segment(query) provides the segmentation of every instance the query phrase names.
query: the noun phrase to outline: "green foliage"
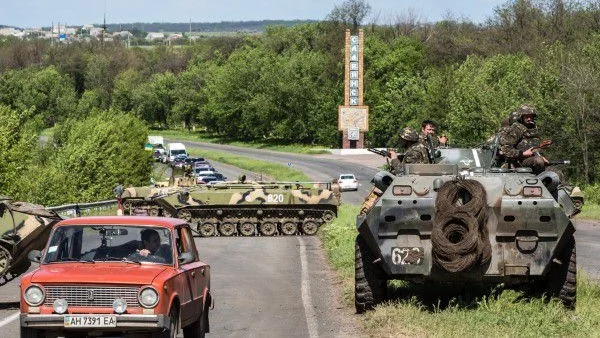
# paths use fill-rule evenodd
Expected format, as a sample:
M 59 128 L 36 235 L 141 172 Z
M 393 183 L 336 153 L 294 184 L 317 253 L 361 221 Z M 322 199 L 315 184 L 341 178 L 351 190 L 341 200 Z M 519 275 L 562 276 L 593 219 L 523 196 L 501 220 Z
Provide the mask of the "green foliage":
M 450 137 L 460 144 L 480 144 L 497 131 L 503 119 L 521 104 L 527 102 L 535 104 L 539 95 L 536 92 L 537 86 L 533 63 L 529 57 L 522 55 L 499 55 L 488 59 L 484 59 L 476 56 L 470 57 L 458 68 L 455 74 L 455 87 L 450 96 L 450 110 L 446 118 L 446 122 L 449 128 Z
M 113 111 L 97 112 L 80 120 L 67 120 L 55 129 L 54 144 L 45 148 L 36 166 L 37 174 L 28 178 L 32 181 L 26 196 L 28 201 L 34 201 L 50 205 L 78 202 L 86 202 L 113 198 L 112 190 L 119 182 L 128 185 L 145 185 L 149 181 L 151 159 L 149 154 L 143 147 L 149 132 L 142 122 L 129 114 Z
M 37 143 L 36 140 L 35 128 L 32 128 L 32 122 L 27 123 L 30 111 L 20 112 L 16 111 L 5 105 L 0 104 L 0 158 L 3 158 L 0 162 L 0 193 L 14 197 L 18 197 L 20 188 L 18 183 L 22 174 L 27 171 L 32 161 L 32 153 Z
M 42 117 L 46 126 L 52 126 L 57 122 L 61 121 L 69 117 L 75 109 L 76 103 L 76 96 L 70 80 L 67 76 L 60 74 L 54 67 L 50 66 L 42 69 L 30 68 L 24 70 L 10 71 L 1 74 L 0 85 L 0 102 L 6 104 L 19 110 L 24 110 L 31 109 L 32 116 L 38 115 Z

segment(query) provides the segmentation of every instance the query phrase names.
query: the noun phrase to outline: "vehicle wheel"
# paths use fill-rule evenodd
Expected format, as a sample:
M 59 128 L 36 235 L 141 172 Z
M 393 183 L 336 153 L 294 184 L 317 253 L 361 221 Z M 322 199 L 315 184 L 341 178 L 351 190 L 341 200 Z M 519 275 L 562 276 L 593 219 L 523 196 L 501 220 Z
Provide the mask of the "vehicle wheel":
M 208 222 L 204 222 L 198 226 L 198 232 L 204 237 L 210 237 L 215 235 L 216 231 L 215 225 L 212 223 Z
M 317 222 L 313 220 L 305 220 L 302 225 L 301 228 L 303 233 L 310 236 L 316 234 L 318 230 L 318 226 L 319 227 Z
M 326 222 L 330 222 L 334 220 L 335 218 L 336 217 L 334 212 L 330 210 L 325 210 L 322 215 L 322 219 Z
M 221 235 L 224 236 L 232 236 L 235 232 L 235 226 L 233 223 L 229 222 L 224 222 L 219 224 L 218 229 Z
M 44 337 L 45 336 L 43 331 L 31 328 L 25 327 L 21 327 L 20 330 L 20 337 L 23 338 L 36 338 L 40 336 Z
M 157 333 L 152 335 L 153 338 L 175 338 L 177 335 L 177 329 L 179 325 L 179 316 L 177 311 L 175 308 L 171 308 L 169 312 L 169 316 L 170 320 L 169 328 L 164 331 L 160 332 Z
M 177 214 L 177 218 L 183 219 L 189 222 L 192 220 L 192 216 L 190 211 L 188 210 L 179 210 Z
M 2 246 L 0 246 L 0 276 L 3 276 L 8 270 L 12 261 L 12 257 L 10 253 L 7 249 Z
M 184 338 L 204 338 L 206 335 L 208 323 L 208 307 L 206 305 L 200 317 L 193 323 L 183 329 L 183 334 Z
M 253 223 L 247 222 L 243 222 L 245 223 L 240 224 L 239 228 L 239 232 L 244 236 L 253 236 L 255 233 L 255 226 Z
M 287 221 L 281 224 L 281 232 L 285 235 L 294 235 L 297 233 L 298 227 L 296 223 L 291 221 Z
M 376 305 L 384 300 L 387 290 L 387 282 L 380 268 L 373 264 L 374 257 L 363 238 L 359 234 L 356 239 L 355 248 L 355 304 L 356 312 L 360 314 L 372 309 Z
M 268 222 L 264 222 L 259 225 L 259 229 L 260 233 L 264 236 L 272 236 L 276 233 L 277 229 L 275 223 L 266 221 Z
M 553 297 L 558 297 L 566 308 L 571 310 L 575 309 L 577 288 L 577 277 L 576 248 L 574 235 L 570 234 L 565 247 L 564 247 L 562 252 L 556 257 L 559 262 L 553 261 L 551 269 L 546 277 L 547 285 L 546 291 Z

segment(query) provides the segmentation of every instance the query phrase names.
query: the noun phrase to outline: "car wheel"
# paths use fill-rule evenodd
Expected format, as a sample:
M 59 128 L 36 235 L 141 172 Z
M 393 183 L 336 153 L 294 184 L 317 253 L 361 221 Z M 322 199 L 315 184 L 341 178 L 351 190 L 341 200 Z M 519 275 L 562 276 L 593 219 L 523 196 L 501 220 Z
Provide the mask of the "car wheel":
M 208 321 L 208 309 L 205 305 L 205 308 L 199 318 L 194 322 L 188 326 L 183 329 L 183 334 L 184 338 L 203 338 L 206 336 Z
M 23 338 L 36 338 L 40 336 L 45 336 L 43 331 L 31 328 L 25 327 L 21 327 L 20 330 L 20 337 Z
M 177 329 L 179 325 L 179 317 L 178 312 L 175 308 L 171 308 L 169 312 L 170 323 L 169 324 L 169 328 L 161 332 L 152 335 L 153 338 L 175 338 L 177 335 Z

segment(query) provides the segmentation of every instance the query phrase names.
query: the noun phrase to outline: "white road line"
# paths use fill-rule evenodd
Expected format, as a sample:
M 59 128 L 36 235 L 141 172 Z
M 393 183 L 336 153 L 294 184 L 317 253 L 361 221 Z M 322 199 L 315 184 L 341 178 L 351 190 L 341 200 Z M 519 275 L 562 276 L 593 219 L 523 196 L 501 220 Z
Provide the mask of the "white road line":
M 19 318 L 20 312 L 17 312 L 12 315 L 1 320 L 0 323 L 0 327 L 2 327 L 10 323 Z
M 304 240 L 301 236 L 297 236 L 298 240 L 300 243 L 300 252 L 301 274 L 301 290 L 303 306 L 305 311 L 305 315 L 308 329 L 308 333 L 310 338 L 314 338 L 318 337 L 318 328 L 316 320 L 316 316 L 311 298 L 309 278 L 308 275 L 308 269 L 305 245 L 306 245 Z

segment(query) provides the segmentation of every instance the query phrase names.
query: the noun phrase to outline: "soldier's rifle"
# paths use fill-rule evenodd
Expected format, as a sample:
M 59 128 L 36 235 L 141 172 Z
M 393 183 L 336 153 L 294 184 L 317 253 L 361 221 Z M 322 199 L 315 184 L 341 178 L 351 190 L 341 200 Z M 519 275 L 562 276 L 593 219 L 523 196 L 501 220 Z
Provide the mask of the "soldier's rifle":
M 544 156 L 539 152 L 543 149 L 545 149 L 554 143 L 553 142 L 552 140 L 543 140 L 542 142 L 536 143 L 523 145 L 518 147 L 519 150 L 526 150 L 532 148 L 532 152 L 534 153 L 534 156 Z M 547 166 L 556 165 L 567 165 L 571 163 L 570 160 L 566 159 L 564 160 L 548 160 Z
M 439 157 L 438 153 L 436 150 L 434 145 L 430 134 L 426 134 L 426 145 L 429 163 L 434 165 L 436 157 Z
M 367 150 L 374 153 L 387 158 L 391 158 L 391 152 L 390 152 L 386 150 L 382 150 L 374 148 L 367 148 Z

